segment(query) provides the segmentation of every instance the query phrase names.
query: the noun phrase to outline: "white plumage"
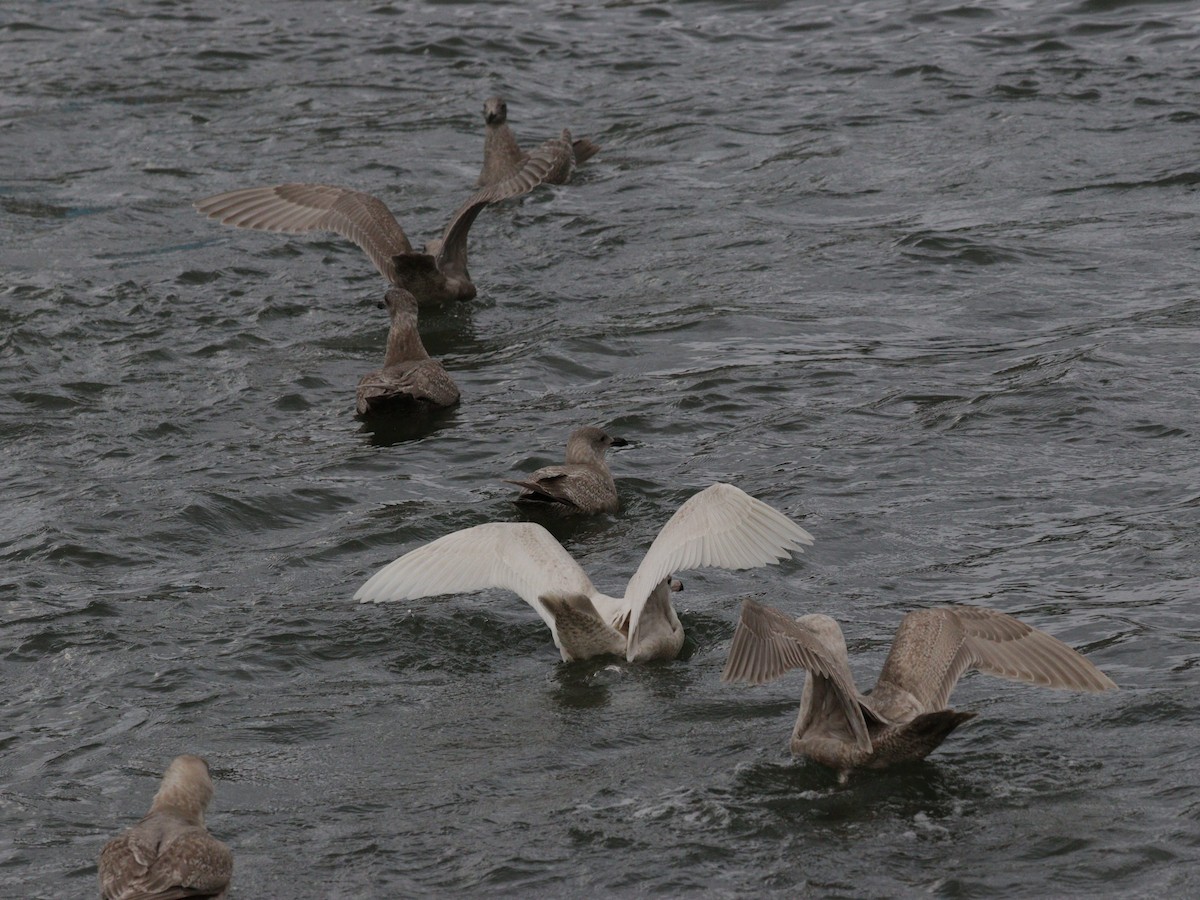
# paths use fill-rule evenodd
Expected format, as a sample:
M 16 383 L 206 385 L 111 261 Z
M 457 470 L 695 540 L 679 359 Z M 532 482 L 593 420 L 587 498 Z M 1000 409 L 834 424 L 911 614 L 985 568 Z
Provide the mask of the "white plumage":
M 620 599 L 598 592 L 583 569 L 542 526 L 526 523 L 497 523 L 480 525 L 447 535 L 398 558 L 371 577 L 354 595 L 361 602 L 384 602 L 501 588 L 509 589 L 527 601 L 548 625 L 565 661 L 621 651 L 629 661 L 676 657 L 683 643 L 683 631 L 669 599 L 672 573 L 699 568 L 745 569 L 777 563 L 814 542 L 810 534 L 778 511 L 729 484 L 716 483 L 687 500 L 658 534 Z

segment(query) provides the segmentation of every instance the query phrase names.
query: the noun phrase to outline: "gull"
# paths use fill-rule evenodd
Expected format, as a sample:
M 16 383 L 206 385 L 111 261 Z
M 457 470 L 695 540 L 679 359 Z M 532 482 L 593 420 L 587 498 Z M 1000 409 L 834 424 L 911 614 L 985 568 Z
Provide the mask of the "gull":
M 235 227 L 293 234 L 321 231 L 335 232 L 357 244 L 390 284 L 407 289 L 422 306 L 472 298 L 477 294 L 467 268 L 467 237 L 471 226 L 484 206 L 527 193 L 574 162 L 569 141 L 560 139 L 545 142 L 503 179 L 467 199 L 450 219 L 440 237 L 429 241 L 422 252 L 415 252 L 400 224 L 384 203 L 375 196 L 348 188 L 323 184 L 293 183 L 241 189 L 215 195 L 194 203 L 196 209 L 210 218 Z
M 1115 690 L 1117 686 L 1088 660 L 1057 639 L 1013 617 L 985 608 L 955 605 L 909 612 L 902 620 L 875 687 L 867 696 L 858 691 L 849 667 L 847 647 L 838 622 L 826 615 L 804 615 L 795 620 L 776 609 L 745 599 L 721 680 L 759 684 L 769 682 L 798 667 L 808 672 L 790 745 L 791 752 L 838 770 L 843 780 L 851 768 L 882 768 L 897 762 L 924 759 L 959 725 L 976 715 L 947 708 L 949 697 L 960 677 L 970 669 L 1012 680 L 1053 688 L 1092 692 Z
M 203 815 L 212 797 L 213 788 L 206 761 L 196 755 L 182 755 L 175 758 L 167 769 L 147 815 L 137 824 L 106 844 L 100 853 L 99 876 L 103 900 L 170 900 L 174 898 L 223 898 L 232 876 L 232 855 L 228 846 L 212 837 L 205 828 Z
M 620 598 L 599 593 L 581 567 L 542 526 L 530 523 L 489 523 L 455 532 L 410 552 L 381 569 L 358 590 L 354 598 L 363 602 L 381 602 L 478 591 L 498 587 L 513 591 L 532 606 L 548 626 L 564 662 L 608 654 L 619 655 L 631 662 L 676 658 L 684 641 L 683 629 L 669 597 L 678 586 L 670 576 L 673 572 L 708 567 L 743 569 L 775 564 L 812 543 L 811 534 L 774 509 L 730 484 L 716 483 L 688 499 L 660 531 Z
M 476 186 L 485 187 L 501 183 L 524 164 L 530 155 L 522 151 L 511 128 L 507 123 L 507 104 L 500 96 L 493 96 L 486 100 L 484 106 L 485 129 L 484 162 Z M 548 184 L 565 184 L 569 179 L 575 167 L 595 155 L 601 148 L 586 138 L 571 141 L 570 131 L 564 130 L 561 138 L 571 146 L 572 153 L 568 166 L 559 168 L 545 179 Z
M 395 407 L 448 407 L 458 403 L 461 395 L 440 361 L 430 358 L 421 340 L 417 326 L 417 302 L 411 293 L 399 287 L 391 287 L 379 305 L 390 312 L 390 325 L 383 368 L 363 376 L 359 381 L 356 394 L 356 407 L 358 416 L 365 416 Z
M 514 502 L 570 514 L 613 513 L 620 508 L 615 484 L 605 458 L 608 448 L 629 445 L 625 439 L 612 437 L 600 428 L 588 426 L 576 429 L 568 437 L 564 464 L 540 468 L 523 480 L 505 480 L 521 487 L 523 491 Z

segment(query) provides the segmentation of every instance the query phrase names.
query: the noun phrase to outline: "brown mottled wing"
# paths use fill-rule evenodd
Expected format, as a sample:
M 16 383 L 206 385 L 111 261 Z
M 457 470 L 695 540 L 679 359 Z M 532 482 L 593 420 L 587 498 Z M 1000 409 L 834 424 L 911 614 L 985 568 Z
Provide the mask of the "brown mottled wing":
M 746 598 L 743 604 L 721 680 L 762 684 L 776 679 L 793 669 L 804 669 L 812 677 L 826 680 L 837 696 L 858 744 L 867 748 L 871 746 L 859 695 L 847 662 L 831 649 L 820 636 L 784 613 Z
M 550 503 L 560 503 L 570 506 L 574 506 L 561 483 L 567 480 L 566 472 L 543 476 L 539 479 L 536 474 L 525 480 L 513 479 L 502 479 L 507 483 L 522 487 L 525 493 L 518 497 L 517 503 L 524 500 L 533 500 Z
M 331 231 L 346 237 L 360 247 L 389 282 L 397 284 L 392 260 L 395 255 L 413 251 L 410 243 L 399 223 L 383 202 L 371 195 L 346 188 L 320 184 L 299 184 L 293 183 L 237 190 L 220 194 L 198 201 L 194 207 L 208 217 L 236 227 L 295 234 L 317 231 Z
M 154 849 L 139 841 L 134 830 L 108 843 L 102 851 L 100 865 L 102 896 L 106 900 L 181 900 L 185 898 L 212 897 L 221 893 L 229 884 L 232 874 L 232 855 L 228 847 L 200 828 L 187 828 L 176 837 L 165 841 L 154 856 Z
M 358 385 L 356 396 L 356 407 L 359 415 L 365 415 L 381 404 L 407 399 L 426 402 L 436 406 L 447 407 L 457 403 L 460 398 L 458 388 L 438 360 L 426 359 L 397 364 L 363 376 Z
M 579 465 L 560 465 L 541 468 L 524 480 L 510 482 L 518 485 L 533 493 L 543 495 L 548 500 L 590 511 L 603 511 L 617 508 L 618 503 L 612 481 L 590 467 Z
M 142 830 L 134 828 L 107 842 L 102 849 L 99 860 L 99 878 L 103 900 L 118 900 L 125 897 L 146 874 L 155 859 L 155 845 Z
M 576 159 L 570 131 L 564 128 L 559 138 L 548 140 L 531 153 L 531 158 L 541 153 L 547 161 L 549 172 L 543 177 L 546 183 L 559 185 L 567 183 L 573 174 Z
M 477 192 L 461 205 L 452 217 L 444 230 L 436 257 L 438 270 L 451 275 L 464 275 L 467 268 L 467 237 L 472 224 L 485 206 L 523 195 L 560 174 L 565 168 L 568 173 L 573 162 L 572 149 L 569 140 L 554 139 L 546 142 L 531 152 L 514 173 L 489 187 Z
M 568 177 L 575 160 L 569 132 L 564 130 L 561 137 L 547 140 L 531 151 L 518 170 L 508 177 L 488 189 L 493 195 L 492 203 L 526 194 L 542 183 L 563 183 L 554 179 Z
M 908 613 L 900 625 L 878 682 L 892 684 L 912 694 L 927 712 L 944 709 L 960 676 L 970 668 L 987 674 L 1047 687 L 1094 692 L 1117 688 L 1113 682 L 1071 647 L 1011 616 L 981 607 L 949 606 Z

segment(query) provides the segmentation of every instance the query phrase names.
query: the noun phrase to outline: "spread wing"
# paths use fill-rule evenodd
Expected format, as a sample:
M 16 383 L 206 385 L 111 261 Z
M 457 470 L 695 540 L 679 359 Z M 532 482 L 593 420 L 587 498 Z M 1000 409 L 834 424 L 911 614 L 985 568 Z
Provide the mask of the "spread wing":
M 363 250 L 383 276 L 391 283 L 398 283 L 392 260 L 395 255 L 412 252 L 410 243 L 399 223 L 383 202 L 371 195 L 346 188 L 328 185 L 291 183 L 231 191 L 203 199 L 194 204 L 196 209 L 210 218 L 236 227 L 295 234 L 317 231 L 331 231 L 349 239 Z
M 485 206 L 524 195 L 572 165 L 574 157 L 570 143 L 559 139 L 553 139 L 542 144 L 526 157 L 514 172 L 493 185 L 477 192 L 461 205 L 447 224 L 439 243 L 427 249 L 436 256 L 438 270 L 456 276 L 465 274 L 467 265 L 467 237 L 472 224 Z
M 364 602 L 383 602 L 479 591 L 490 588 L 503 588 L 518 594 L 534 608 L 554 632 L 553 618 L 539 598 L 544 595 L 592 595 L 595 591 L 588 576 L 567 552 L 542 526 L 531 523 L 489 523 L 452 533 L 408 553 L 379 570 L 355 593 L 355 599 Z
M 781 513 L 732 485 L 717 482 L 687 500 L 660 531 L 626 589 L 625 598 L 630 608 L 630 642 L 635 642 L 638 619 L 652 590 L 664 579 L 676 572 L 703 567 L 743 569 L 775 564 L 813 542 L 812 536 Z
M 539 155 L 547 161 L 548 170 L 542 179 L 547 183 L 559 185 L 567 183 L 573 173 L 576 161 L 570 130 L 563 129 L 559 138 L 548 139 L 530 154 L 531 158 Z
M 721 680 L 761 684 L 774 680 L 794 669 L 802 669 L 809 673 L 809 677 L 824 684 L 814 684 L 815 691 L 832 690 L 860 747 L 869 751 L 871 745 L 860 697 L 843 651 L 829 643 L 816 631 L 778 611 L 747 598 L 744 602 Z
M 895 686 L 911 694 L 927 713 L 944 709 L 960 676 L 970 669 L 1017 681 L 1054 688 L 1094 692 L 1116 689 L 1116 685 L 1087 659 L 1057 639 L 1012 617 L 986 608 L 966 606 L 949 606 L 911 612 L 902 621 L 878 681 Z

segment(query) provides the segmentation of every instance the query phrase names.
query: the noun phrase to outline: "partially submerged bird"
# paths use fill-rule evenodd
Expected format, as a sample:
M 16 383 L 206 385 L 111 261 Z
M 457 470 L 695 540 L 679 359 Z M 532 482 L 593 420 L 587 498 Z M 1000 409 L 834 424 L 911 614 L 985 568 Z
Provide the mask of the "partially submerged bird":
M 529 157 L 520 147 L 511 128 L 507 123 L 507 106 L 502 97 L 494 96 L 486 100 L 484 106 L 485 130 L 484 163 L 476 185 L 483 187 L 499 184 L 519 170 Z M 570 166 L 561 167 L 545 179 L 549 184 L 565 184 L 569 179 L 575 167 L 598 153 L 601 148 L 586 138 L 571 141 L 570 131 L 564 130 L 561 137 L 571 148 Z
M 777 563 L 813 542 L 810 534 L 778 511 L 729 484 L 716 483 L 687 500 L 660 531 L 620 598 L 599 593 L 583 570 L 542 526 L 530 523 L 490 523 L 452 533 L 400 557 L 371 577 L 354 595 L 361 602 L 380 602 L 477 591 L 497 587 L 511 590 L 528 602 L 547 624 L 565 662 L 608 654 L 624 656 L 629 662 L 675 658 L 683 645 L 683 629 L 669 597 L 676 588 L 672 572 L 705 567 L 744 569 Z
M 391 287 L 379 306 L 389 309 L 390 325 L 383 368 L 363 376 L 359 381 L 356 394 L 357 415 L 364 416 L 398 407 L 448 407 L 458 403 L 460 396 L 457 387 L 440 362 L 429 357 L 421 340 L 417 325 L 417 302 L 411 293 L 399 287 Z
M 861 767 L 882 768 L 897 762 L 924 759 L 960 724 L 976 715 L 946 707 L 958 678 L 971 669 L 1008 679 L 1047 687 L 1092 692 L 1117 689 L 1115 684 L 1083 656 L 1058 640 L 1010 616 L 984 608 L 956 605 L 914 611 L 903 617 L 875 688 L 866 696 L 857 690 L 849 665 L 847 647 L 838 623 L 827 615 L 807 615 L 795 618 L 746 598 L 721 680 L 760 684 L 774 680 L 796 667 L 808 672 L 790 745 L 792 751 L 842 772 Z
M 175 898 L 219 898 L 224 896 L 232 875 L 232 855 L 228 846 L 212 837 L 205 828 L 203 815 L 213 794 L 213 787 L 206 762 L 198 756 L 182 755 L 175 758 L 167 769 L 147 815 L 137 824 L 106 844 L 100 853 L 99 876 L 103 900 L 171 900 Z
M 519 486 L 524 489 L 514 502 L 553 510 L 567 514 L 592 514 L 618 511 L 619 502 L 615 483 L 605 459 L 606 451 L 611 447 L 627 446 L 628 442 L 621 438 L 614 438 L 598 427 L 589 426 L 576 429 L 568 437 L 564 464 L 540 468 L 523 480 L 505 479 L 509 483 Z
M 423 305 L 474 298 L 476 289 L 467 269 L 467 237 L 471 226 L 484 206 L 521 195 L 554 176 L 572 161 L 569 143 L 548 140 L 499 181 L 469 197 L 452 216 L 439 238 L 428 241 L 423 252 L 415 252 L 400 224 L 381 199 L 349 188 L 328 185 L 292 183 L 236 190 L 208 197 L 193 204 L 197 210 L 209 217 L 236 227 L 294 234 L 321 231 L 334 231 L 358 245 L 390 284 L 405 288 Z

